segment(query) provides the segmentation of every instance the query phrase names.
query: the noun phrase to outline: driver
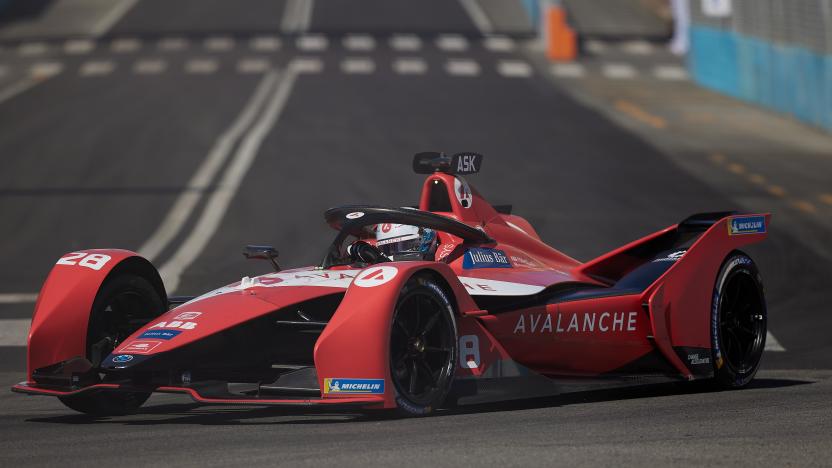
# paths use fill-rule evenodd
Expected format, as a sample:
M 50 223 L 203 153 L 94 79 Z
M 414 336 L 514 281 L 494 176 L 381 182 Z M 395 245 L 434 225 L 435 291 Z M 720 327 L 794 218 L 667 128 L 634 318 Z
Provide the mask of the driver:
M 393 261 L 410 260 L 432 260 L 438 244 L 437 236 L 435 230 L 409 225 L 384 223 L 377 225 L 375 229 L 376 245 L 381 252 Z

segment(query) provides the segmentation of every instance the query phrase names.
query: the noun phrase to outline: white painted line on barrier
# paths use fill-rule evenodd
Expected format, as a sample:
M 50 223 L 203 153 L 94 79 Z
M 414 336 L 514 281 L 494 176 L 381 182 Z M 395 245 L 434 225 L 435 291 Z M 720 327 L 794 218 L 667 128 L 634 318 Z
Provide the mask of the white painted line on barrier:
M 464 36 L 453 34 L 442 34 L 436 40 L 436 44 L 439 49 L 448 52 L 459 52 L 466 51 L 469 46 L 468 40 Z
M 399 58 L 394 60 L 393 64 L 393 68 L 396 73 L 406 75 L 420 75 L 425 73 L 428 67 L 426 61 L 420 58 Z
M 110 45 L 110 51 L 117 53 L 125 53 L 136 52 L 141 48 L 142 44 L 140 40 L 136 38 L 124 37 L 126 38 L 119 38 L 112 41 Z
M 22 56 L 31 56 L 42 55 L 48 52 L 49 48 L 47 44 L 43 42 L 29 42 L 20 44 L 17 49 L 18 54 Z
M 282 41 L 278 37 L 274 36 L 260 36 L 250 39 L 249 45 L 253 50 L 264 52 L 271 52 L 276 51 L 280 49 L 282 45 Z
M 33 304 L 36 302 L 38 295 L 37 293 L 0 293 L 0 304 L 32 303 Z
M 172 293 L 177 290 L 183 273 L 203 251 L 218 228 L 231 202 L 238 190 L 245 176 L 256 158 L 263 140 L 276 123 L 289 98 L 297 76 L 296 71 L 289 67 L 282 76 L 262 112 L 248 132 L 242 139 L 238 148 L 231 160 L 216 188 L 211 194 L 194 227 L 169 261 L 161 267 L 160 272 L 167 290 Z
M 116 66 L 114 62 L 110 61 L 89 61 L 82 65 L 79 70 L 79 75 L 84 76 L 100 76 L 107 75 L 113 72 Z
M 480 74 L 480 66 L 476 61 L 469 59 L 452 59 L 447 61 L 445 67 L 448 73 L 454 76 L 463 76 L 467 77 L 472 76 L 476 76 Z
M 351 34 L 344 37 L 342 41 L 343 46 L 348 50 L 353 51 L 370 51 L 376 48 L 376 44 L 375 40 L 372 36 L 364 34 Z
M 219 61 L 213 59 L 198 58 L 200 59 L 193 59 L 186 61 L 185 68 L 186 73 L 195 74 L 213 74 L 219 69 Z
M 159 49 L 168 52 L 183 51 L 189 47 L 189 42 L 187 39 L 180 37 L 166 37 L 168 38 L 163 38 L 158 41 L 157 46 Z
M 311 20 L 314 4 L 314 0 L 288 0 L 284 8 L 284 12 L 281 22 L 281 31 L 285 33 L 302 33 L 308 30 Z
M 609 63 L 604 65 L 603 64 L 602 72 L 605 77 L 611 79 L 631 79 L 636 77 L 637 73 L 635 68 L 631 64 L 617 63 Z
M 292 60 L 289 66 L 292 70 L 299 74 L 313 74 L 322 72 L 324 64 L 322 60 L 314 57 L 300 57 Z
M 320 35 L 306 35 L 297 38 L 296 45 L 299 50 L 307 52 L 316 51 L 325 51 L 328 47 L 328 40 L 326 36 Z
M 369 74 L 375 71 L 375 62 L 369 58 L 359 57 L 351 57 L 344 59 L 341 63 L 341 68 L 344 73 L 349 74 Z
M 396 34 L 391 37 L 390 42 L 390 47 L 398 51 L 419 51 L 422 47 L 422 41 L 418 36 L 410 34 Z
M 654 47 L 650 42 L 643 40 L 635 40 L 633 41 L 628 41 L 621 44 L 621 50 L 628 54 L 635 55 L 648 55 L 654 51 Z
M 0 346 L 26 346 L 29 331 L 31 323 L 31 319 L 0 319 Z
M 766 343 L 764 349 L 765 351 L 774 352 L 782 352 L 787 351 L 779 342 L 770 331 L 767 331 Z
M 93 41 L 85 39 L 78 39 L 74 40 L 69 40 L 64 43 L 64 52 L 68 54 L 75 55 L 87 54 L 91 52 L 95 48 L 95 44 Z
M 166 61 L 159 59 L 143 59 L 136 62 L 133 67 L 133 72 L 137 74 L 148 75 L 159 74 L 165 71 L 167 67 Z
M 515 50 L 515 44 L 514 40 L 508 37 L 504 36 L 491 36 L 485 38 L 483 42 L 484 47 L 488 50 L 494 52 L 510 52 Z
M 483 9 L 478 0 L 459 0 L 460 4 L 463 8 L 480 33 L 485 34 L 491 33 L 493 30 L 493 25 L 490 19 Z
M 662 80 L 679 81 L 688 79 L 688 74 L 684 67 L 677 65 L 657 65 L 653 70 L 654 76 L 657 78 Z
M 237 72 L 244 74 L 248 74 L 265 73 L 271 66 L 269 60 L 261 58 L 248 58 L 242 59 L 237 63 Z
M 224 36 L 216 36 L 207 38 L 204 42 L 204 46 L 207 50 L 215 52 L 222 52 L 229 51 L 233 49 L 235 45 L 235 41 L 232 37 Z
M 111 0 L 111 3 L 117 3 L 113 8 L 96 23 L 92 30 L 92 34 L 97 37 L 109 31 L 115 23 L 125 15 L 139 0 Z
M 502 60 L 498 62 L 498 73 L 506 77 L 530 77 L 532 74 L 532 68 L 528 63 L 518 60 Z
M 582 64 L 574 63 L 556 63 L 551 66 L 551 72 L 554 76 L 564 78 L 580 78 L 586 76 L 586 70 Z
M 30 69 L 30 73 L 34 78 L 39 79 L 43 79 L 51 77 L 60 73 L 63 71 L 63 64 L 59 62 L 39 62 L 32 65 Z
M 187 184 L 187 189 L 182 192 L 172 206 L 161 223 L 147 241 L 137 251 L 148 260 L 153 261 L 168 247 L 170 243 L 180 232 L 188 218 L 201 200 L 205 192 L 213 182 L 218 172 L 227 160 L 235 143 L 252 124 L 264 105 L 267 97 L 274 87 L 278 77 L 276 72 L 271 72 L 264 76 L 256 87 L 254 92 L 239 114 L 228 128 L 218 137 L 213 146 Z

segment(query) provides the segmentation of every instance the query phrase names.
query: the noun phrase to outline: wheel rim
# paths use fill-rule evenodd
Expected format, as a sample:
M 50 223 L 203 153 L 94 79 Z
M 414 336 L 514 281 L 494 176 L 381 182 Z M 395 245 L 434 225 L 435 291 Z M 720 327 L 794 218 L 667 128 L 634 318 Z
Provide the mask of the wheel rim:
M 733 272 L 726 278 L 719 310 L 720 326 L 720 332 L 722 340 L 722 351 L 725 359 L 734 371 L 741 374 L 752 371 L 756 367 L 762 353 L 765 339 L 766 321 L 764 305 L 761 292 L 755 279 L 750 272 L 743 270 L 738 270 Z
M 94 312 L 89 331 L 89 347 L 88 354 L 93 365 L 97 367 L 105 357 L 113 351 L 117 346 L 138 329 L 150 321 L 157 313 L 157 307 L 153 300 L 140 291 L 127 289 L 112 294 L 100 308 Z
M 453 368 L 453 342 L 455 338 L 450 315 L 447 311 L 447 306 L 432 296 L 421 292 L 414 292 L 405 296 L 399 303 L 396 310 L 391 337 L 391 370 L 392 378 L 401 396 L 414 403 L 424 405 L 430 404 L 446 390 L 446 385 Z

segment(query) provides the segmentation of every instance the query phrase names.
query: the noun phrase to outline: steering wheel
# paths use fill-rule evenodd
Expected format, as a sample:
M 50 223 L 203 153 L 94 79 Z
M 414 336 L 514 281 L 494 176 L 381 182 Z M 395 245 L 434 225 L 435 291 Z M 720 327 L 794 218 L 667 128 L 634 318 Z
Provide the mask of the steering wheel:
M 353 262 L 362 262 L 368 265 L 392 261 L 376 247 L 364 241 L 359 240 L 347 247 L 347 252 Z

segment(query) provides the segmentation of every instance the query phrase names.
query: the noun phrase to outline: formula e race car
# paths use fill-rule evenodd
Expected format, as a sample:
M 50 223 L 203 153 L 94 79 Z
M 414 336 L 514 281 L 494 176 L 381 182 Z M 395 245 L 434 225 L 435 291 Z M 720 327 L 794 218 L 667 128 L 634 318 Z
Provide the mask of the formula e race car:
M 755 263 L 739 248 L 766 238 L 770 214 L 700 213 L 583 264 L 543 243 L 530 223 L 507 208 L 491 206 L 462 176 L 479 172 L 483 158 L 478 154 L 419 153 L 413 160 L 414 171 L 426 175 L 418 207 L 343 206 L 327 210 L 324 219 L 338 232 L 319 265 L 281 271 L 273 247 L 247 246 L 244 255 L 272 262 L 275 272 L 242 280 L 193 298 L 168 298 L 161 277 L 151 263 L 131 251 L 104 249 L 70 252 L 58 260 L 40 292 L 28 338 L 28 380 L 12 387 L 14 392 L 55 396 L 73 410 L 98 415 L 126 414 L 137 409 L 153 392 L 182 393 L 201 403 L 399 410 L 403 415 L 424 415 L 444 406 L 546 395 L 610 386 L 707 379 L 724 388 L 742 388 L 752 380 L 760 364 L 766 337 L 767 315 L 762 283 Z

